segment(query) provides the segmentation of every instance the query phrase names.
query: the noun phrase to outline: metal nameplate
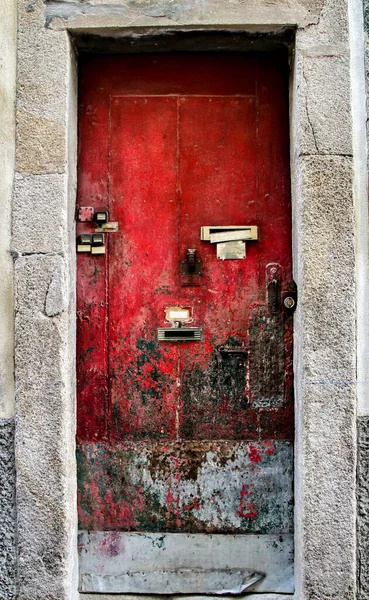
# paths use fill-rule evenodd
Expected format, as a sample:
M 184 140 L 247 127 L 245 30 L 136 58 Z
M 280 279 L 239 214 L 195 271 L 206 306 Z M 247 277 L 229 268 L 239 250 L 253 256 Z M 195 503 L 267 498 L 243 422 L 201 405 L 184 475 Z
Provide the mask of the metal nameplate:
M 232 242 L 225 242 L 217 244 L 217 258 L 221 260 L 240 259 L 244 259 L 246 256 L 246 245 L 244 241 L 236 241 Z
M 98 233 L 113 233 L 118 231 L 118 222 L 108 222 L 106 223 L 96 224 L 95 232 Z

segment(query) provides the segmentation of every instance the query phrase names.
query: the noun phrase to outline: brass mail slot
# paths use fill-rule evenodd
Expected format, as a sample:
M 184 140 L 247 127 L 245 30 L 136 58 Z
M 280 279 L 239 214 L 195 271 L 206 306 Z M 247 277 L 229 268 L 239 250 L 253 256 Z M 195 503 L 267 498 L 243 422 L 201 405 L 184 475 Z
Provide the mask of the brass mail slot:
M 158 328 L 158 341 L 178 342 L 189 341 L 201 341 L 202 337 L 202 328 Z
M 203 241 L 209 241 L 213 243 L 240 240 L 258 240 L 258 226 L 238 225 L 240 226 L 229 225 L 231 226 L 205 226 L 201 227 L 200 238 Z

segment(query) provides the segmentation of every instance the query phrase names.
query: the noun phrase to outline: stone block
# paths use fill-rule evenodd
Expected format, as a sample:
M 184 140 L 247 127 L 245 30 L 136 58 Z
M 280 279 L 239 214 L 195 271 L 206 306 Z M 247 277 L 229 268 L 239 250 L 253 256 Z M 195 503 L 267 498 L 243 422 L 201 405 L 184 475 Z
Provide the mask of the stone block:
M 51 32 L 45 28 L 44 4 L 42 0 L 32 0 L 28 1 L 20 0 L 18 4 L 18 38 L 17 83 L 17 106 L 35 116 L 43 117 L 57 124 L 65 125 L 68 113 L 68 83 L 72 51 L 67 32 Z
M 318 22 L 323 0 L 290 0 L 287 4 L 283 2 L 261 2 L 257 0 L 244 0 L 240 2 L 225 2 L 221 0 L 189 0 L 185 2 L 169 0 L 154 1 L 140 0 L 131 0 L 128 4 L 122 0 L 98 0 L 93 3 L 88 4 L 82 1 L 72 2 L 63 1 L 48 1 L 45 10 L 47 22 L 50 26 L 56 29 L 71 28 L 81 29 L 85 28 L 124 27 L 135 26 L 133 27 L 204 25 L 233 25 L 237 24 L 261 29 L 269 24 L 271 28 L 299 24 L 301 27 Z
M 314 57 L 301 57 L 297 71 L 298 82 L 297 86 L 298 102 L 300 106 L 300 119 L 298 135 L 299 153 L 304 154 L 327 154 L 352 155 L 352 125 L 350 101 L 350 69 L 348 56 L 316 56 Z
M 66 151 L 67 140 L 64 126 L 47 118 L 36 115 L 18 108 L 17 115 L 17 144 L 16 171 L 23 173 L 33 174 L 64 173 L 66 169 L 67 158 Z
M 74 436 L 75 432 L 74 417 L 75 408 L 70 359 L 73 352 L 69 345 L 70 318 L 67 301 L 68 289 L 66 266 L 60 255 L 33 255 L 18 258 L 15 263 L 16 316 L 15 320 L 16 398 L 16 443 L 18 544 L 19 550 L 19 598 L 30 600 L 45 598 L 56 600 L 69 600 L 72 580 L 74 573 L 73 562 L 76 552 L 73 535 L 76 523 Z
M 51 286 L 55 287 L 57 281 L 61 282 L 59 288 L 65 284 L 65 267 L 63 257 L 56 255 L 45 256 L 37 255 L 32 256 L 17 258 L 15 264 L 15 311 L 18 316 L 30 316 L 35 317 L 45 315 L 47 302 Z M 64 294 L 66 290 L 60 290 L 60 293 Z M 52 294 L 56 294 L 56 288 Z
M 12 250 L 17 253 L 38 253 L 63 252 L 67 250 L 68 239 L 67 228 L 68 216 L 66 212 L 68 188 L 67 176 L 63 175 L 52 174 L 48 175 L 22 175 L 18 174 L 15 179 L 13 199 L 13 227 Z
M 296 418 L 296 507 L 297 579 L 298 591 L 304 590 L 305 598 L 320 600 L 353 598 L 355 591 L 355 469 L 356 457 L 355 414 L 356 397 L 355 282 L 355 259 L 352 187 L 352 160 L 349 156 L 300 156 L 294 164 L 294 190 L 297 201 L 294 213 L 296 227 L 295 252 L 298 256 L 295 267 L 299 293 L 299 301 L 295 321 Z
M 338 53 L 345 47 L 347 53 L 348 49 L 349 28 L 348 17 L 348 4 L 347 0 L 325 0 L 320 5 L 318 13 L 318 17 L 315 21 L 315 26 L 311 27 L 301 28 L 297 33 L 296 44 L 297 50 L 305 53 L 312 54 L 319 52 L 323 56 L 326 51 Z
M 299 290 L 299 313 L 303 314 L 304 375 L 309 382 L 350 385 L 355 381 L 356 374 L 355 349 L 355 259 L 352 187 L 352 159 L 344 157 L 314 156 L 301 159 L 299 170 L 300 174 L 297 193 L 299 198 L 295 214 L 298 232 L 295 246 L 298 245 L 299 258 L 297 270 L 297 278 Z
M 304 470 L 297 487 L 297 498 L 304 503 L 302 511 L 297 504 L 296 508 L 301 520 L 296 536 L 302 539 L 302 545 L 304 549 L 302 566 L 305 582 L 305 597 L 314 600 L 341 600 L 354 598 L 356 583 L 355 556 L 356 552 L 354 531 L 356 524 L 355 472 L 356 458 L 356 440 L 354 424 L 356 395 L 354 385 L 322 385 L 320 386 L 306 386 L 303 397 L 302 436 Z

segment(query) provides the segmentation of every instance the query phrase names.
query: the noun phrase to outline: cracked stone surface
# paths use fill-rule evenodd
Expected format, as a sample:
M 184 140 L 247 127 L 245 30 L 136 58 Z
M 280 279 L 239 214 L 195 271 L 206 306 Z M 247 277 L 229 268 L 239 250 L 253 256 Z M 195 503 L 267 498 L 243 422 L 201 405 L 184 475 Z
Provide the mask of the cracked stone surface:
M 131 0 L 127 2 L 116 0 L 95 0 L 94 2 L 62 0 L 47 0 L 45 10 L 46 23 L 56 29 L 63 28 L 68 22 L 68 27 L 79 27 L 84 24 L 86 18 L 96 18 L 96 26 L 128 26 L 188 24 L 257 24 L 264 23 L 274 25 L 296 25 L 304 26 L 317 23 L 325 0 L 290 0 L 287 7 L 285 2 L 268 2 L 262 3 L 258 0 L 244 0 L 240 2 L 223 2 L 219 0 L 187 0 L 183 1 L 163 0 L 156 1 L 144 0 Z
M 324 154 L 348 156 L 352 155 L 352 132 L 349 84 L 350 80 L 349 58 L 344 56 L 332 56 L 328 57 L 304 57 L 303 61 L 302 70 L 304 81 L 305 107 L 308 129 L 302 132 L 301 154 Z
M 66 265 L 62 256 L 50 254 L 37 254 L 19 257 L 15 260 L 15 289 L 16 293 L 15 316 L 16 410 L 17 506 L 19 554 L 19 598 L 34 600 L 42 598 L 57 600 L 73 598 L 69 592 L 64 593 L 73 576 L 72 560 L 75 554 L 76 543 L 71 533 L 71 525 L 76 520 L 74 446 L 75 426 L 73 422 L 74 408 L 70 394 L 74 379 L 74 362 L 68 346 L 69 316 L 67 297 L 67 288 L 64 281 Z

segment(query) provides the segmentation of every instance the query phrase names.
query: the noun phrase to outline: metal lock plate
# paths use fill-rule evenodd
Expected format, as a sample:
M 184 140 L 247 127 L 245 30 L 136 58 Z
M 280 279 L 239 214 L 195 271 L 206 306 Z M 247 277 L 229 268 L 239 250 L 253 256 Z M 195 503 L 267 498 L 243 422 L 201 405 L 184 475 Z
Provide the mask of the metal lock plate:
M 106 251 L 104 243 L 104 234 L 102 233 L 94 233 L 92 236 L 92 243 L 91 254 L 96 255 L 106 254 L 105 253 Z
M 289 290 L 283 290 L 281 295 L 282 297 L 282 309 L 286 312 L 292 314 L 296 310 L 298 295 L 296 282 L 292 281 L 289 285 Z
M 181 268 L 181 274 L 185 276 L 198 276 L 202 274 L 202 262 L 200 259 L 196 259 L 195 262 L 194 269 L 190 270 L 189 266 L 187 261 L 182 261 Z
M 80 253 L 90 253 L 92 248 L 90 244 L 78 244 L 77 247 L 77 252 Z
M 178 323 L 187 323 L 193 320 L 192 318 L 191 309 L 188 307 L 175 306 L 171 306 L 164 309 L 166 322 L 167 321 L 173 324 L 177 322 Z
M 181 275 L 186 276 L 192 277 L 193 276 L 198 276 L 202 274 L 202 261 L 197 258 L 197 252 L 196 248 L 189 248 L 186 252 L 186 260 L 182 261 L 181 266 Z

